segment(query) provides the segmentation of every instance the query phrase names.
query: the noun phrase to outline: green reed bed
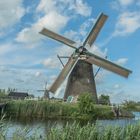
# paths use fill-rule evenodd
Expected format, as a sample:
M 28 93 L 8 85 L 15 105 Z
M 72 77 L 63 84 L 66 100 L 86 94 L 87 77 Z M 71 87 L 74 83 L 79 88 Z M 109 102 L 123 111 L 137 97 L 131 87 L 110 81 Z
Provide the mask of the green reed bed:
M 30 130 L 26 128 L 21 130 L 15 130 L 12 135 L 11 134 L 10 140 L 140 140 L 140 124 L 133 125 L 129 125 L 124 127 L 120 127 L 108 126 L 108 127 L 90 124 L 87 124 L 83 126 L 75 122 L 72 124 L 68 124 L 68 122 L 65 126 L 60 128 L 56 127 L 51 128 L 50 131 L 46 132 L 43 136 L 39 134 L 38 130 L 30 135 Z M 6 129 L 5 131 L 1 131 L 1 126 L 0 129 L 0 140 L 7 140 Z
M 62 129 L 52 128 L 48 135 L 46 139 L 51 140 L 139 140 L 140 138 L 140 124 L 136 125 L 129 125 L 125 127 L 115 127 L 111 126 L 106 127 L 95 125 L 88 124 L 82 127 L 78 124 L 75 123 L 71 125 L 68 124 L 63 128 Z
M 114 115 L 112 111 L 110 106 L 101 105 L 97 105 L 91 104 L 91 105 L 90 109 L 89 106 L 86 105 L 81 108 L 82 107 L 78 104 L 80 103 L 70 103 L 57 101 L 49 100 L 40 100 L 36 101 L 32 100 L 13 100 L 9 102 L 8 102 L 7 106 L 5 110 L 7 116 L 16 118 L 27 119 L 37 118 L 42 119 L 46 119 L 50 118 L 57 119 L 55 118 L 62 119 L 80 119 L 84 120 L 99 119 L 110 119 L 114 117 Z
M 24 118 L 28 117 L 41 118 L 56 118 L 61 116 L 62 118 L 65 117 L 72 117 L 78 110 L 77 106 L 76 104 L 64 103 L 66 102 L 52 101 L 47 100 L 41 101 L 42 100 L 38 101 L 20 100 L 17 100 L 9 102 L 7 106 L 5 111 L 8 116 L 13 116 L 17 118 L 21 118 L 20 117 Z

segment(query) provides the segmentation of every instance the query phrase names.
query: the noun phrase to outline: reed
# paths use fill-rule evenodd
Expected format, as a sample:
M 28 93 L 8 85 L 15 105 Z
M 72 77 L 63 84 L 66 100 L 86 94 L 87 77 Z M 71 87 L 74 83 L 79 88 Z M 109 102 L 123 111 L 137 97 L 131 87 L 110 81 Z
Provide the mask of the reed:
M 101 105 L 89 104 L 92 106 L 89 108 L 88 109 L 87 104 L 85 108 L 80 106 L 79 103 L 70 103 L 57 101 L 49 100 L 37 100 L 39 101 L 31 100 L 13 100 L 8 103 L 6 108 L 5 110 L 6 114 L 10 117 L 13 117 L 19 119 L 30 119 L 34 118 L 45 119 L 51 118 L 56 119 L 79 119 L 84 120 L 103 119 L 110 119 L 114 118 L 114 115 L 112 111 L 110 106 L 105 105 Z M 82 108 L 84 108 L 83 111 L 82 110 L 81 112 Z
M 37 131 L 31 135 L 30 134 L 30 130 L 27 128 L 20 130 L 15 130 L 10 138 L 12 140 L 139 140 L 140 138 L 140 124 L 130 125 L 123 127 L 115 126 L 117 127 L 111 126 L 106 127 L 104 126 L 100 126 L 96 124 L 89 124 L 89 123 L 83 126 L 76 122 L 75 122 L 72 124 L 67 123 L 64 127 L 58 128 L 60 127 L 55 127 L 51 128 L 49 132 L 46 132 L 46 135 L 40 135 L 38 131 Z M 0 139 L 2 140 L 6 140 L 7 138 L 4 132 L 2 131 L 0 131 Z
M 60 129 L 55 128 L 51 129 L 50 133 L 47 136 L 47 140 L 82 140 L 117 140 L 139 140 L 140 138 L 140 124 L 136 125 L 129 125 L 125 127 L 119 127 L 109 126 L 104 128 L 103 126 L 100 126 L 100 129 L 99 126 L 95 125 L 88 124 L 82 127 L 78 124 L 75 123 L 71 125 L 67 124 L 64 128 Z
M 78 108 L 76 104 L 72 104 L 63 102 L 55 101 L 46 101 L 48 100 L 40 101 L 42 100 L 37 101 L 21 100 L 17 100 L 9 102 L 6 108 L 6 113 L 7 115 L 12 117 L 13 116 L 17 118 L 23 117 L 21 118 L 29 118 L 27 117 L 34 118 L 56 118 L 61 116 L 63 119 L 63 117 L 70 118 L 68 117 L 72 118 L 74 113 L 75 115 L 78 110 Z

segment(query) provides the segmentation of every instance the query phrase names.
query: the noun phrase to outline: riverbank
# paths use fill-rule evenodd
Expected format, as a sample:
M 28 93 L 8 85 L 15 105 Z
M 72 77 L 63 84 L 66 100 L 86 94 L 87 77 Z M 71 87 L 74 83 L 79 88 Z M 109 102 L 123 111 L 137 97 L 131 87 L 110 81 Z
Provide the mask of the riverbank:
M 105 119 L 112 119 L 117 118 L 112 110 L 111 106 L 103 105 L 98 105 L 92 104 L 92 108 L 86 108 L 86 110 L 85 112 L 81 112 L 78 103 L 69 103 L 61 101 L 51 100 L 37 100 L 39 101 L 31 100 L 13 100 L 9 102 L 8 102 L 4 112 L 7 116 L 11 118 L 24 119 L 30 119 L 34 118 L 41 119 L 78 119 L 82 120 Z M 134 116 L 129 112 L 122 109 L 120 109 L 121 115 L 120 117 L 128 117 L 130 118 Z

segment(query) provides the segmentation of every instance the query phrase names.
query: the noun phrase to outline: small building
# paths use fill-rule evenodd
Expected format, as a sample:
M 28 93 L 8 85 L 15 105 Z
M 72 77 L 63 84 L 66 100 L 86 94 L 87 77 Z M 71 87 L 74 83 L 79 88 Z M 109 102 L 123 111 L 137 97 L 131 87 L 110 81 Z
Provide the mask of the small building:
M 18 92 L 12 91 L 14 92 L 9 92 L 8 96 L 13 99 L 24 99 L 29 96 L 29 94 L 25 92 Z

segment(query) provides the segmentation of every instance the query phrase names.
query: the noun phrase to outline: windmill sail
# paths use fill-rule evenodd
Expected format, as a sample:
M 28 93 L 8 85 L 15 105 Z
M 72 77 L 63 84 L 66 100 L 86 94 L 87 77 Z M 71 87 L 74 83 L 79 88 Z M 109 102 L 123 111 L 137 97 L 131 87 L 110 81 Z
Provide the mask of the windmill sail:
M 66 65 L 65 65 L 63 69 L 57 78 L 52 85 L 49 90 L 50 91 L 53 93 L 57 92 L 56 91 L 64 81 L 71 70 L 75 64 L 76 63 L 77 63 L 78 58 L 73 58 L 73 55 L 68 61 Z
M 83 44 L 84 47 L 86 44 L 90 44 L 88 45 L 91 46 L 93 44 L 97 37 L 100 31 L 104 24 L 107 19 L 108 16 L 103 14 L 102 12 L 94 26 L 93 27 L 91 31 Z
M 58 41 L 67 45 L 75 49 L 76 49 L 75 45 L 77 43 L 65 37 L 63 37 L 63 36 L 53 32 L 54 31 L 51 31 L 45 28 L 43 28 L 40 33 L 48 37 Z
M 85 61 L 103 68 L 115 73 L 127 78 L 128 77 L 130 73 L 131 73 L 133 72 L 127 69 L 112 62 L 98 56 L 94 54 L 87 52 L 87 59 L 85 59 Z

